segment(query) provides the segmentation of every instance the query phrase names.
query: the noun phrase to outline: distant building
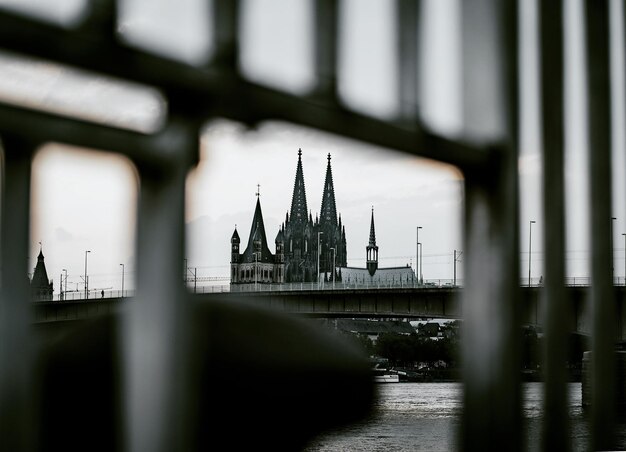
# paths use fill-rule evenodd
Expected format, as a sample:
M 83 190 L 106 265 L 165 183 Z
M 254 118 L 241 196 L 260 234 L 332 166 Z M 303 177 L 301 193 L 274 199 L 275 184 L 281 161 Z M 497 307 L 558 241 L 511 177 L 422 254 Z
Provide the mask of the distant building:
M 285 282 L 316 282 L 318 278 L 318 239 L 320 248 L 319 263 L 319 274 L 323 274 L 324 280 L 332 280 L 333 262 L 336 268 L 347 265 L 346 237 L 345 228 L 342 224 L 341 216 L 337 214 L 331 164 L 331 157 L 329 153 L 322 199 L 320 217 L 313 220 L 312 214 L 308 212 L 301 156 L 303 152 L 299 148 L 297 166 L 290 213 L 286 215 L 285 222 L 281 228 L 284 232 L 285 248 L 285 267 L 286 275 Z M 335 274 L 336 280 L 340 280 L 340 276 Z
M 44 256 L 40 247 L 40 253 L 39 253 L 36 266 L 34 270 L 33 276 L 30 282 L 31 298 L 36 301 L 51 301 L 53 298 L 53 281 L 48 279 L 48 277 L 44 261 Z
M 231 239 L 231 284 L 255 283 L 255 269 L 257 269 L 256 283 L 316 282 L 318 278 L 318 260 L 319 258 L 319 272 L 324 280 L 332 280 L 332 270 L 346 265 L 347 261 L 345 228 L 342 224 L 341 217 L 337 215 L 331 165 L 331 157 L 329 153 L 321 207 L 321 215 L 313 220 L 312 213 L 308 210 L 301 156 L 303 152 L 299 148 L 295 180 L 290 211 L 286 214 L 284 223 L 280 227 L 275 240 L 276 254 L 271 254 L 267 246 L 260 204 L 258 199 L 246 250 L 240 255 L 240 239 L 236 227 Z M 335 277 L 338 282 L 341 274 L 335 273 Z M 318 240 L 321 253 L 318 258 Z
M 378 268 L 378 247 L 376 244 L 376 240 L 374 218 L 374 211 L 372 207 L 369 243 L 366 248 L 366 268 L 350 267 L 342 267 L 338 269 L 342 282 L 346 284 L 393 285 L 412 284 L 417 282 L 416 275 L 412 268 L 408 265 L 401 267 L 396 267 Z
M 284 258 L 284 243 L 282 229 L 277 235 L 275 242 L 275 248 L 276 254 L 272 254 L 268 247 L 262 214 L 259 193 L 257 193 L 257 201 L 247 246 L 244 252 L 240 254 L 240 238 L 236 226 L 231 239 L 231 284 L 241 284 L 258 283 L 263 284 L 284 282 L 285 269 Z

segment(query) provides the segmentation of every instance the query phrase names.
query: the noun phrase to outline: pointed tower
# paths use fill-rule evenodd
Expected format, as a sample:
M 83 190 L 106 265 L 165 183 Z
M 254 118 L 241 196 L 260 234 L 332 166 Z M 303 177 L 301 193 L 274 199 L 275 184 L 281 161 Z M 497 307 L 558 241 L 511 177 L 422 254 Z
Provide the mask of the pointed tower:
M 370 230 L 369 243 L 366 249 L 366 264 L 369 275 L 373 277 L 378 267 L 378 247 L 376 244 L 375 230 L 374 221 L 374 210 L 372 206 L 371 223 Z
M 51 301 L 53 297 L 53 282 L 49 281 L 45 264 L 45 259 L 42 251 L 42 247 L 40 245 L 40 252 L 37 259 L 37 262 L 30 285 L 31 289 L 31 296 L 34 300 L 41 301 Z
M 295 180 L 292 198 L 291 208 L 289 221 L 293 224 L 294 227 L 303 227 L 307 221 L 307 210 L 308 212 L 307 204 L 303 172 L 301 156 L 302 152 L 300 148 L 298 151 L 298 159 Z
M 337 216 L 333 181 L 331 165 L 331 156 L 329 152 L 327 159 L 328 161 L 324 186 L 324 190 L 322 200 L 320 218 L 320 226 L 323 228 L 328 225 L 337 226 Z
M 231 283 L 234 283 L 238 282 L 238 265 L 240 258 L 239 248 L 240 246 L 240 238 L 235 224 L 235 229 L 232 235 L 231 240 Z
M 284 246 L 284 282 L 308 282 L 311 277 L 306 274 L 311 274 L 311 270 L 317 261 L 315 244 L 313 242 L 314 234 L 312 216 L 308 209 L 306 197 L 302 160 L 302 150 L 299 148 L 295 180 L 293 191 L 291 207 L 289 214 L 286 218 L 283 234 Z

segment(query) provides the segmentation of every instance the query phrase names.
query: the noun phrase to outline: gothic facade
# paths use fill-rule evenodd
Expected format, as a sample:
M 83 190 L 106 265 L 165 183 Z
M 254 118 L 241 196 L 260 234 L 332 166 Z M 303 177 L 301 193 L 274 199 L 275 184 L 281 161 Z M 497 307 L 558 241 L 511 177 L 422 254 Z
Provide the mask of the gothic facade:
M 333 268 L 339 268 L 347 264 L 346 240 L 345 228 L 342 224 L 341 219 L 337 214 L 331 164 L 331 157 L 329 153 L 321 206 L 321 214 L 313 220 L 312 215 L 308 210 L 301 156 L 303 152 L 299 148 L 297 166 L 290 213 L 287 213 L 284 224 L 280 229 L 284 230 L 285 248 L 285 265 L 286 277 L 285 282 L 318 282 L 318 277 L 330 281 L 333 277 Z M 335 276 L 336 280 L 340 280 L 340 273 L 336 271 Z
M 278 233 L 275 240 L 275 254 L 271 253 L 268 247 L 262 213 L 259 194 L 257 192 L 257 201 L 247 246 L 243 253 L 240 253 L 240 238 L 236 226 L 231 239 L 231 284 L 257 284 L 280 283 L 285 282 L 284 244 L 282 229 Z
M 240 240 L 236 228 L 231 239 L 231 284 L 253 283 L 316 282 L 319 278 L 327 281 L 333 279 L 333 268 L 338 269 L 347 265 L 346 239 L 345 227 L 342 225 L 341 216 L 337 214 L 331 164 L 331 157 L 329 153 L 321 206 L 321 214 L 313 220 L 312 214 L 308 209 L 302 162 L 302 151 L 299 149 L 291 206 L 276 236 L 276 254 L 271 254 L 267 246 L 260 204 L 258 198 L 247 247 L 243 254 L 239 252 Z M 341 281 L 341 271 L 336 271 L 334 276 L 337 281 Z

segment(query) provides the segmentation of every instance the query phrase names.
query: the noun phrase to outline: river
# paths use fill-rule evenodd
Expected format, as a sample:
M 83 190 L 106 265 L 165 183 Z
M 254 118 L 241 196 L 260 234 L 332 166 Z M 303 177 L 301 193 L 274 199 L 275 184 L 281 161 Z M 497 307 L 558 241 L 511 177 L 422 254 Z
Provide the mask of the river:
M 330 452 L 347 451 L 448 451 L 456 449 L 456 436 L 460 421 L 462 387 L 461 383 L 397 383 L 377 385 L 379 395 L 372 418 L 357 424 L 321 435 L 311 442 L 305 452 L 322 451 Z M 523 411 L 528 449 L 532 451 L 540 450 L 539 445 L 542 411 L 542 383 L 523 383 Z M 589 433 L 582 406 L 581 383 L 569 383 L 569 391 L 572 447 L 572 451 L 583 451 L 588 449 Z

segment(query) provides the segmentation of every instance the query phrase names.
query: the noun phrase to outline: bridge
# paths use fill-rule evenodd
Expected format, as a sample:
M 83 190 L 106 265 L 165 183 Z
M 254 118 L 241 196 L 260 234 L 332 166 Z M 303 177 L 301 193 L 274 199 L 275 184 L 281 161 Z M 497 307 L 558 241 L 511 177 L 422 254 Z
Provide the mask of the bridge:
M 454 287 L 388 288 L 320 290 L 286 290 L 235 292 L 211 292 L 188 295 L 196 303 L 209 303 L 217 301 L 265 307 L 275 311 L 309 317 L 332 318 L 354 318 L 463 319 L 461 298 L 462 288 Z M 35 323 L 70 321 L 94 317 L 123 310 L 126 303 L 132 302 L 133 297 L 109 297 L 111 298 L 80 299 L 67 301 L 33 302 Z M 589 287 L 581 286 L 572 286 L 567 288 L 571 311 L 569 331 L 587 335 L 591 334 Z M 524 325 L 539 326 L 543 325 L 541 303 L 542 287 L 521 287 L 522 307 L 521 318 Z M 624 306 L 626 299 L 626 286 L 616 286 L 615 291 L 617 339 L 626 340 L 626 310 Z

